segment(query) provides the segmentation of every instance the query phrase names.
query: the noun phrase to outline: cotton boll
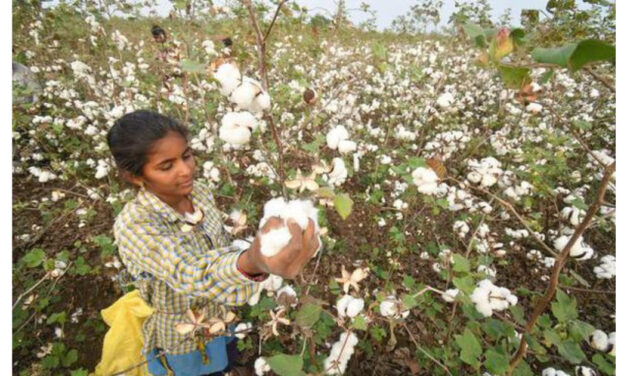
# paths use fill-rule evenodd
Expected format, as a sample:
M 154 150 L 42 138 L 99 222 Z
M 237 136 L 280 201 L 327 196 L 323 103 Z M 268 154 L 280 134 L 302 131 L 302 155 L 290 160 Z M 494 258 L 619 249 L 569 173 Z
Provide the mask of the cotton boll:
M 250 108 L 251 111 L 255 113 L 259 113 L 270 108 L 271 104 L 271 101 L 270 97 L 268 93 L 264 91 L 262 91 L 262 92 L 258 94 L 252 102 Z
M 346 315 L 351 318 L 355 317 L 356 316 L 363 310 L 364 306 L 365 303 L 363 299 L 354 299 L 349 302 L 349 303 L 346 310 Z
M 324 373 L 329 375 L 344 374 L 346 369 L 347 364 L 354 352 L 354 347 L 359 341 L 356 335 L 352 332 L 349 333 L 345 332 L 340 335 L 339 340 L 333 344 L 329 357 L 326 358 L 324 362 Z
M 345 317 L 346 315 L 346 311 L 349 304 L 354 298 L 351 296 L 347 294 L 347 295 L 342 296 L 342 298 L 338 299 L 336 303 L 336 310 L 338 311 L 338 315 L 341 317 Z
M 539 113 L 542 109 L 542 105 L 539 104 L 534 102 L 530 102 L 526 107 L 526 110 L 531 113 L 535 114 Z
M 354 152 L 357 148 L 357 144 L 353 141 L 347 140 L 343 140 L 339 142 L 338 147 L 338 151 L 342 154 L 346 154 L 352 152 Z
M 430 168 L 418 167 L 412 172 L 412 176 L 414 184 L 418 187 L 418 191 L 424 194 L 434 194 L 437 189 L 437 185 L 438 177 L 436 173 Z
M 481 174 L 476 171 L 471 171 L 467 176 L 468 180 L 472 181 L 471 182 L 476 184 L 480 182 L 482 179 L 483 178 Z
M 274 229 L 264 234 L 261 234 L 261 245 L 260 249 L 262 254 L 267 257 L 271 257 L 275 255 L 280 251 L 288 244 L 291 239 L 291 234 L 287 227 L 283 226 L 282 228 Z
M 328 184 L 335 186 L 339 186 L 345 182 L 348 175 L 348 170 L 347 172 L 346 166 L 344 162 L 341 158 L 335 157 L 332 162 L 333 169 L 328 175 Z
M 255 373 L 258 376 L 263 376 L 266 372 L 270 372 L 271 368 L 263 357 L 258 357 L 254 363 Z
M 449 93 L 445 93 L 441 95 L 440 95 L 437 100 L 436 102 L 438 106 L 444 109 L 449 108 L 454 100 L 454 99 L 453 95 Z
M 599 351 L 605 352 L 609 348 L 610 344 L 608 342 L 609 339 L 607 334 L 606 333 L 602 331 L 597 329 L 592 334 L 590 343 L 593 348 Z
M 348 140 L 349 136 L 348 132 L 344 126 L 339 125 L 329 131 L 326 136 L 326 141 L 329 148 L 333 149 L 337 149 L 341 141 Z
M 459 291 L 458 289 L 448 289 L 442 294 L 442 298 L 447 302 L 454 302 L 457 295 L 458 295 Z
M 584 366 L 577 366 L 575 369 L 576 373 L 575 371 L 576 376 L 598 376 L 598 374 L 591 368 Z
M 248 322 L 243 322 L 241 323 L 240 323 L 236 326 L 234 331 L 236 332 L 235 336 L 240 339 L 244 339 L 247 336 L 248 332 L 252 327 L 252 323 Z
M 219 130 L 219 138 L 228 143 L 234 145 L 244 145 L 250 142 L 251 132 L 247 127 L 241 127 L 235 124 L 227 124 L 223 123 Z
M 264 228 L 265 224 L 270 217 L 280 217 L 285 211 L 287 204 L 284 198 L 280 197 L 273 199 L 269 200 L 264 206 L 264 215 L 260 222 L 259 228 Z
M 317 224 L 317 209 L 313 205 L 313 203 L 309 200 L 293 200 L 287 203 L 281 214 L 281 218 L 290 218 L 294 220 L 298 224 L 301 229 L 305 230 L 308 225 L 308 220 L 311 218 L 314 222 L 314 224 Z
M 542 372 L 542 376 L 571 376 L 563 371 L 554 369 L 553 367 L 551 367 L 544 369 Z
M 229 63 L 221 64 L 214 73 L 214 77 L 221 84 L 220 93 L 227 96 L 231 94 L 240 84 L 241 80 L 241 74 L 239 70 L 235 64 Z
M 601 265 L 594 267 L 593 271 L 598 279 L 610 279 L 616 276 L 616 260 L 615 256 L 611 255 L 606 255 L 601 258 Z
M 260 91 L 260 90 L 255 84 L 251 83 L 247 77 L 244 77 L 242 84 L 235 88 L 228 99 L 242 109 L 249 109 L 250 106 L 255 97 Z
M 615 332 L 612 332 L 608 337 L 608 343 L 611 347 L 609 350 L 609 354 L 615 356 L 616 349 L 616 345 Z
M 562 218 L 569 221 L 571 225 L 576 227 L 577 226 L 581 223 L 582 217 L 585 213 L 585 212 L 575 207 L 567 207 L 563 208 L 560 214 L 561 218 Z

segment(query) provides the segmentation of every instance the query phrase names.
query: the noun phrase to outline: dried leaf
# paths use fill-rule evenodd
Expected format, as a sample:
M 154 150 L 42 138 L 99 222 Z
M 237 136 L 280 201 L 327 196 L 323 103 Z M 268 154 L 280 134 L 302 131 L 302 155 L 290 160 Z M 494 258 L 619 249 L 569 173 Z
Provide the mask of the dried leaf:
M 434 170 L 440 179 L 443 179 L 446 175 L 447 170 L 442 162 L 439 157 L 433 157 L 426 160 L 428 166 L 433 170 Z

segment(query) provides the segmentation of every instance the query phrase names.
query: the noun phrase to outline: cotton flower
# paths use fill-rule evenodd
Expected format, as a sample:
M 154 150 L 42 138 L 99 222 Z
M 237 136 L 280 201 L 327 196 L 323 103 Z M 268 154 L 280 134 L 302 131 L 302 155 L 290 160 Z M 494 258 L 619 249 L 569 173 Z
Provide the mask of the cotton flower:
M 432 195 L 436 192 L 437 186 L 438 177 L 436 173 L 431 168 L 419 167 L 412 172 L 412 176 L 414 184 L 418 187 L 418 191 L 424 194 Z
M 364 306 L 364 299 L 355 298 L 350 295 L 345 295 L 336 302 L 336 308 L 340 317 L 348 317 L 352 318 L 356 316 L 363 310 Z
M 506 309 L 511 305 L 516 305 L 518 300 L 516 296 L 511 293 L 509 289 L 496 286 L 488 279 L 480 281 L 470 297 L 472 302 L 475 303 L 475 307 L 480 313 L 486 317 L 492 317 L 493 311 L 501 311 Z
M 615 256 L 611 255 L 606 255 L 601 258 L 601 265 L 594 267 L 593 271 L 598 279 L 610 279 L 616 276 L 616 260 Z
M 219 131 L 219 138 L 232 145 L 238 146 L 246 144 L 250 141 L 251 133 L 258 128 L 258 121 L 250 112 L 228 112 L 222 119 Z
M 344 374 L 346 369 L 347 364 L 354 352 L 354 347 L 359 341 L 358 337 L 352 332 L 349 333 L 345 332 L 340 335 L 339 340 L 333 344 L 330 354 L 324 361 L 324 373 L 329 375 Z
M 569 255 L 578 261 L 589 260 L 594 254 L 594 250 L 589 246 L 583 242 L 583 238 L 580 236 L 570 249 Z M 559 252 L 561 252 L 570 240 L 571 236 L 567 235 L 563 235 L 556 239 L 555 238 L 554 245 L 555 249 Z
M 326 141 L 329 148 L 334 149 L 338 148 L 341 141 L 348 140 L 349 136 L 348 132 L 344 126 L 340 125 L 335 127 L 328 132 L 326 136 Z
M 240 84 L 242 80 L 241 74 L 239 70 L 235 64 L 231 63 L 226 63 L 220 65 L 214 72 L 214 78 L 221 84 L 220 92 L 222 95 L 229 96 Z
M 262 357 L 258 357 L 254 363 L 255 373 L 258 376 L 262 376 L 267 372 L 271 371 L 271 369 L 264 358 Z

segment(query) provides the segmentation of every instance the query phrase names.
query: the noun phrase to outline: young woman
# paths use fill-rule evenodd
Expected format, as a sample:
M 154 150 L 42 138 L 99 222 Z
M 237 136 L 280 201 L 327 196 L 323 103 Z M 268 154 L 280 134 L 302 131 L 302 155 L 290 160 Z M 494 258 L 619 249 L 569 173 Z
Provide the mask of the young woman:
M 120 256 L 127 269 L 136 281 L 140 295 L 153 309 L 153 314 L 142 324 L 143 352 L 148 360 L 148 369 L 152 375 L 165 375 L 170 371 L 176 375 L 195 376 L 222 372 L 231 368 L 236 351 L 234 337 L 217 337 L 210 341 L 189 339 L 175 330 L 175 324 L 187 322 L 186 312 L 191 309 L 196 312 L 206 308 L 208 318 L 219 315 L 220 305 L 236 306 L 245 304 L 269 273 L 294 279 L 319 247 L 312 220 L 304 232 L 296 223 L 287 223 L 292 236 L 290 243 L 277 255 L 269 258 L 260 253 L 259 234 L 248 249 L 244 251 L 230 245 L 212 195 L 207 187 L 194 180 L 195 161 L 187 140 L 187 129 L 175 120 L 151 111 L 137 111 L 121 117 L 111 129 L 107 137 L 108 144 L 123 178 L 138 187 L 137 196 L 126 205 L 115 220 L 114 233 Z M 283 224 L 282 220 L 274 217 L 259 231 L 264 233 Z M 167 355 L 160 357 L 154 356 L 163 350 Z

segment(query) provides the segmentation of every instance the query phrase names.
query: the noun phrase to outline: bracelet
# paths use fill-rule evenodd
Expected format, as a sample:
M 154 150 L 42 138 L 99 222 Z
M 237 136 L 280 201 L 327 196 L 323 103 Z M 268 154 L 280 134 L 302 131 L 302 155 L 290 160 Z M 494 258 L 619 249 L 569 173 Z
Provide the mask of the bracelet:
M 269 274 L 265 273 L 254 274 L 250 274 L 242 270 L 238 264 L 237 269 L 238 271 L 247 278 L 253 281 L 257 282 L 261 282 L 268 278 Z

